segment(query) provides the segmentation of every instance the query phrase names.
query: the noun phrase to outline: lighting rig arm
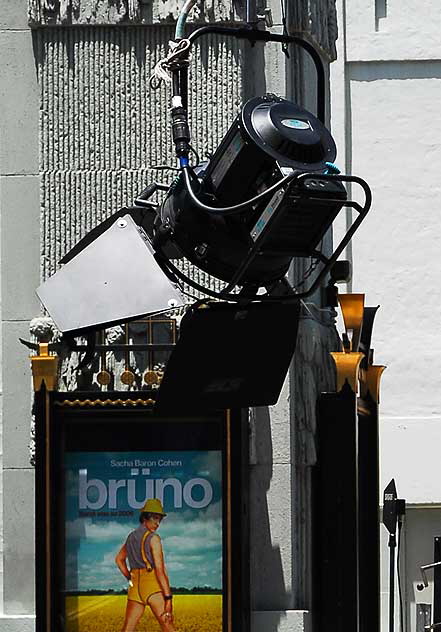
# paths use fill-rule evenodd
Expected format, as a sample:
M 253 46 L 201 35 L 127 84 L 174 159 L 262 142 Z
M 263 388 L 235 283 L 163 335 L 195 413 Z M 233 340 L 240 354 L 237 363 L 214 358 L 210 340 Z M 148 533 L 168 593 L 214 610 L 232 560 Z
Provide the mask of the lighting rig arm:
M 202 36 L 210 33 L 234 37 L 234 38 L 247 40 L 253 45 L 258 42 L 272 42 L 284 44 L 294 44 L 300 47 L 308 53 L 312 60 L 316 69 L 317 89 L 317 118 L 323 123 L 325 123 L 325 102 L 326 89 L 325 72 L 322 60 L 320 55 L 313 45 L 300 37 L 293 35 L 278 34 L 263 30 L 259 30 L 252 26 L 231 27 L 212 25 L 208 25 L 195 30 L 189 35 L 188 39 L 192 45 Z

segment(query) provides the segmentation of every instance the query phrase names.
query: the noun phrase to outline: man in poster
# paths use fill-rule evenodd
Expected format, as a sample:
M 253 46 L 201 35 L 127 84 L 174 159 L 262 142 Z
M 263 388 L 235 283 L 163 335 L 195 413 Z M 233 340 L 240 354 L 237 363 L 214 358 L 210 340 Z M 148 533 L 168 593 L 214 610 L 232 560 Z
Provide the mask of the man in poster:
M 163 632 L 175 632 L 172 613 L 172 597 L 168 575 L 166 570 L 160 536 L 156 532 L 162 520 L 166 515 L 159 499 L 148 499 L 142 509 L 139 517 L 140 525 L 136 530 L 132 531 L 116 556 L 115 561 L 120 571 L 129 582 L 125 619 L 122 632 L 134 632 L 139 621 L 144 613 L 145 605 L 149 606 L 156 618 Z M 130 570 L 127 565 L 128 559 Z
M 64 463 L 66 484 L 64 565 L 65 581 L 63 589 L 65 632 L 153 632 L 161 629 L 167 632 L 222 632 L 224 628 L 223 567 L 222 454 L 220 450 L 84 451 L 66 452 Z M 142 558 L 141 545 L 144 534 L 147 538 L 143 547 L 147 562 Z M 122 574 L 133 583 L 133 587 L 121 582 Z M 139 591 L 136 574 L 143 575 Z M 140 572 L 148 566 L 155 570 Z M 163 598 L 173 595 L 173 600 Z M 161 520 L 167 512 L 167 520 Z M 135 529 L 140 516 L 142 520 Z

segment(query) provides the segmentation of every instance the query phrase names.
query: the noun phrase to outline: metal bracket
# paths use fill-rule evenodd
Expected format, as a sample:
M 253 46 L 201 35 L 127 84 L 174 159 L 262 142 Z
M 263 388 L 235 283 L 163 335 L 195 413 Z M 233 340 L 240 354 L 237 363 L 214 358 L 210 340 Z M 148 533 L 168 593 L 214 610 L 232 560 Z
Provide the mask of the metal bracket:
M 416 603 L 416 632 L 424 632 L 427 627 L 430 626 L 431 616 L 431 604 L 421 603 Z
M 372 199 L 371 190 L 364 180 L 355 176 L 323 174 L 305 173 L 296 178 L 295 182 L 304 186 L 307 181 L 313 179 L 358 183 L 362 188 L 365 195 L 365 201 L 363 206 L 352 200 L 341 200 L 334 198 L 313 198 L 318 202 L 329 205 L 337 203 L 341 204 L 340 212 L 342 207 L 350 207 L 355 209 L 359 214 L 342 239 L 330 258 L 326 258 L 326 262 L 309 289 L 303 292 L 292 296 L 298 300 L 305 298 L 313 294 L 318 288 L 322 280 L 330 270 L 350 240 L 369 211 Z M 230 294 L 234 287 L 239 284 L 248 267 L 258 254 L 262 246 L 271 233 L 271 227 L 275 225 L 280 212 L 284 208 L 276 205 L 270 220 L 255 240 L 247 255 L 226 288 L 221 293 L 223 298 L 228 300 L 232 295 Z M 323 261 L 322 257 L 317 258 Z
M 189 35 L 188 39 L 192 45 L 200 36 L 212 33 L 248 40 L 253 44 L 257 42 L 278 42 L 284 44 L 293 44 L 302 48 L 309 54 L 316 68 L 317 80 L 317 116 L 321 122 L 325 123 L 326 88 L 325 73 L 324 66 L 320 54 L 312 44 L 298 36 L 278 34 L 263 30 L 247 25 L 240 27 L 232 27 L 212 25 L 198 28 Z M 174 96 L 181 96 L 185 108 L 187 103 L 187 82 L 186 78 L 188 71 L 188 67 L 182 66 L 173 71 L 175 78 L 174 87 L 178 92 L 174 91 Z
M 420 569 L 421 575 L 423 580 L 424 586 L 419 585 L 417 589 L 421 590 L 428 587 L 428 579 L 426 573 L 427 570 L 433 569 L 441 566 L 441 561 L 437 562 L 435 562 L 425 565 L 421 566 Z

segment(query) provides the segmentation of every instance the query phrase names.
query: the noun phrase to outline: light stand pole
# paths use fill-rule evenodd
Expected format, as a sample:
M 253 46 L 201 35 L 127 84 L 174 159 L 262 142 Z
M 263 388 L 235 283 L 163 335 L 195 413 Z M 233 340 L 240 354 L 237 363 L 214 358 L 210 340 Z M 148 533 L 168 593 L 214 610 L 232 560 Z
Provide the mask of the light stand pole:
M 404 501 L 397 501 L 397 492 L 394 479 L 385 487 L 383 498 L 383 524 L 389 532 L 389 540 L 388 544 L 390 553 L 389 560 L 389 632 L 394 632 L 394 612 L 395 578 L 395 560 L 396 538 L 398 508 L 398 504 Z M 402 515 L 405 511 L 401 511 L 400 516 L 400 520 Z
M 395 560 L 396 538 L 395 533 L 389 533 L 389 540 L 388 544 L 389 548 L 389 632 L 394 632 L 394 604 L 395 570 Z

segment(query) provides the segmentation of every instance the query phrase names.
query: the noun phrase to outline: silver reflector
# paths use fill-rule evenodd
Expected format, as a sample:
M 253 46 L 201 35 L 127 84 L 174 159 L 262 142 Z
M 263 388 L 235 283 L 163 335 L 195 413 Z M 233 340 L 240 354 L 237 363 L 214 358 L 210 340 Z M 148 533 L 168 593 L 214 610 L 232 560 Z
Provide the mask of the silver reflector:
M 37 289 L 37 295 L 61 332 L 70 332 L 128 321 L 149 314 L 162 311 L 185 304 L 183 296 L 164 274 L 153 256 L 153 250 L 147 235 L 133 220 L 129 214 L 117 219 L 114 224 L 65 265 Z

